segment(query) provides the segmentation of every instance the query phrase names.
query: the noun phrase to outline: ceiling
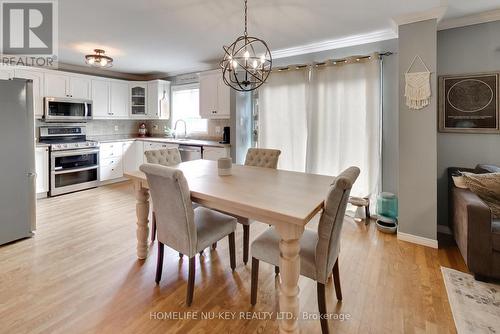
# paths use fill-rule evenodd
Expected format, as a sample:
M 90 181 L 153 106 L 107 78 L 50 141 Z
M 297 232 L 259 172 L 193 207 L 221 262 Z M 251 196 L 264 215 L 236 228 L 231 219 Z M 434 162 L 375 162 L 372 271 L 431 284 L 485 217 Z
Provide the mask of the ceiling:
M 59 0 L 59 60 L 66 64 L 84 65 L 83 56 L 96 48 L 103 48 L 115 61 L 112 70 L 137 74 L 151 74 L 160 73 L 175 74 L 212 68 L 222 55 L 222 45 L 228 45 L 243 32 L 243 0 L 100 0 Z M 391 31 L 393 25 L 391 18 L 429 10 L 442 5 L 442 0 L 274 0 L 249 0 L 248 7 L 249 13 L 248 34 L 265 39 L 272 51 L 381 31 Z M 463 16 L 500 7 L 497 0 L 449 0 L 445 19 Z

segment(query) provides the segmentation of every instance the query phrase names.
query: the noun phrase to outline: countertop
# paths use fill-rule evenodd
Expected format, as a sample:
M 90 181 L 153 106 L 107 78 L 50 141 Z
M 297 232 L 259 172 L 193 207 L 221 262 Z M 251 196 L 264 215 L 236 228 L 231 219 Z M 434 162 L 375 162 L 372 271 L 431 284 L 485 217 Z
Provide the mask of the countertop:
M 37 148 L 42 147 L 47 147 L 51 146 L 49 144 L 36 142 L 36 146 Z
M 127 135 L 105 135 L 101 136 L 89 136 L 88 139 L 96 141 L 100 143 L 115 142 L 131 140 L 137 140 L 153 142 L 167 143 L 171 143 L 185 145 L 201 146 L 220 147 L 230 147 L 230 144 L 222 144 L 217 141 L 206 140 L 190 139 L 176 139 L 168 137 L 142 137 Z

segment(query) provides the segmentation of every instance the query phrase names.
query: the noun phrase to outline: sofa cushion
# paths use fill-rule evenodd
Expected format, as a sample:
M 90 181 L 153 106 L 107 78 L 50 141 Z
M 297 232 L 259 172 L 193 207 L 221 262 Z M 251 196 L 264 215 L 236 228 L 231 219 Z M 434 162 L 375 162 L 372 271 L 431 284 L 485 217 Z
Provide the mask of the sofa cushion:
M 487 173 L 496 173 L 500 172 L 500 167 L 495 165 L 483 164 L 479 164 L 475 166 L 474 173 L 478 174 Z
M 500 219 L 493 219 L 492 222 L 492 245 L 493 249 L 500 252 Z

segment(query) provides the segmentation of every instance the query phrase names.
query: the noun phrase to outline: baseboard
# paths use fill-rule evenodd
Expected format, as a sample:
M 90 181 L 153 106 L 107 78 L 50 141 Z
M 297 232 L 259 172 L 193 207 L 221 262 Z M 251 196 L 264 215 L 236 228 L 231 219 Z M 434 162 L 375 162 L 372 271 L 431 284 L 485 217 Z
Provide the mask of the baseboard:
M 452 231 L 450 227 L 446 225 L 437 225 L 437 232 L 440 233 L 449 235 L 453 235 Z
M 400 240 L 420 245 L 437 249 L 438 247 L 438 241 L 436 240 L 431 239 L 418 236 L 410 234 L 399 232 L 398 231 L 397 238 Z
M 110 180 L 102 181 L 100 182 L 99 186 L 111 185 L 111 184 L 123 182 L 131 180 L 125 177 L 121 177 L 119 178 Z

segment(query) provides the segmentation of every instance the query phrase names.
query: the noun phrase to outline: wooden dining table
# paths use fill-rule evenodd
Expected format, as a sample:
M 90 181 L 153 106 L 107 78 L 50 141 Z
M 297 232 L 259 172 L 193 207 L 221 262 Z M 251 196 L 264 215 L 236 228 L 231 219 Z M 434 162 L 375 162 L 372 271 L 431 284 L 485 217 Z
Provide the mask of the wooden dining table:
M 280 333 L 299 333 L 299 291 L 298 282 L 300 273 L 299 242 L 306 225 L 323 207 L 327 192 L 333 180 L 331 176 L 320 175 L 248 166 L 233 165 L 231 176 L 218 176 L 217 161 L 195 160 L 181 163 L 173 167 L 182 170 L 188 182 L 192 201 L 206 207 L 275 226 L 281 238 L 279 245 L 280 251 L 280 261 L 279 308 L 281 315 L 279 322 Z M 126 172 L 125 176 L 133 180 L 136 198 L 137 228 L 137 257 L 144 260 L 148 255 L 149 213 L 150 208 L 148 183 L 145 174 L 140 171 Z

